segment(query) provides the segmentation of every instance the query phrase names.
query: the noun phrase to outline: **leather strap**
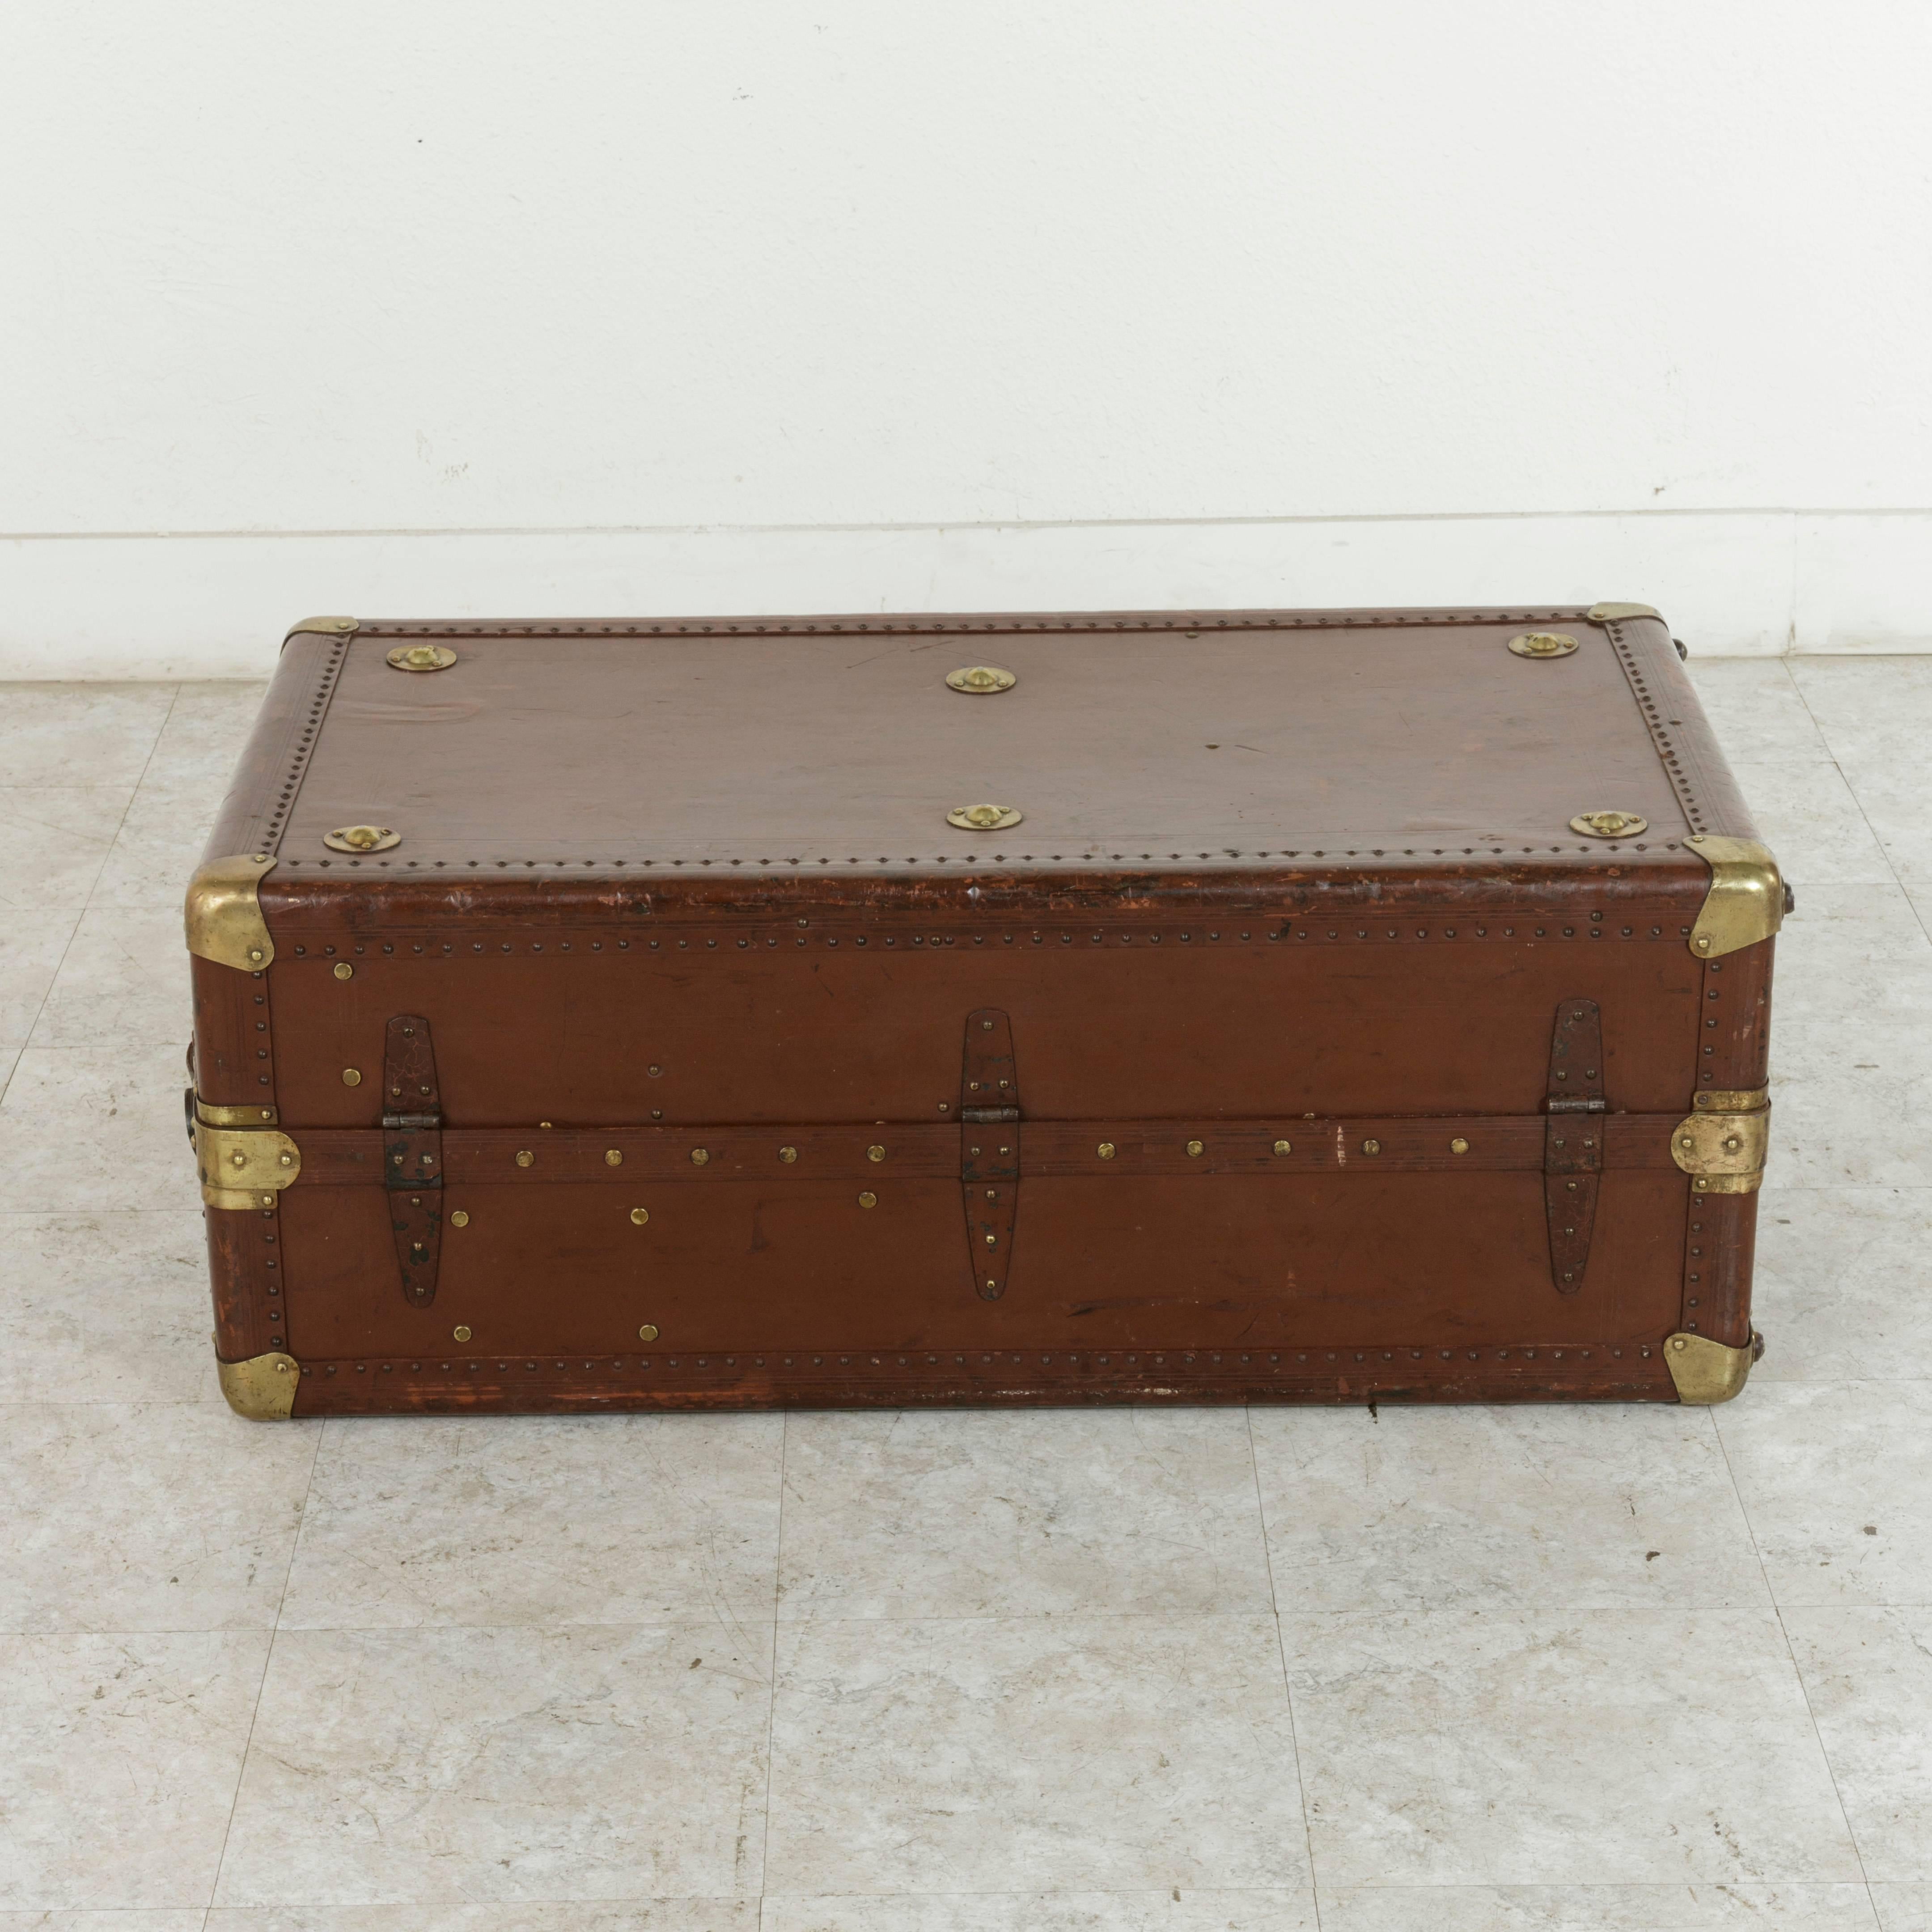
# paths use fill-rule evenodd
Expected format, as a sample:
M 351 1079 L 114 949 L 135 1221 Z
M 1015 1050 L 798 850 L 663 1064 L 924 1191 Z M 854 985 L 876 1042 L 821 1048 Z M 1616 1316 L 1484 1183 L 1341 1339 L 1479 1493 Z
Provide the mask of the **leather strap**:
M 1006 1012 L 987 1008 L 969 1015 L 964 1034 L 960 1109 L 960 1172 L 968 1249 L 976 1294 L 983 1300 L 998 1300 L 1006 1292 L 1013 1247 L 1021 1167 L 1020 1102 L 1010 1023 Z
M 1574 998 L 1558 1004 L 1551 1044 L 1544 1154 L 1545 1195 L 1553 1285 L 1559 1293 L 1570 1294 L 1581 1290 L 1587 1270 L 1604 1153 L 1605 1100 L 1600 1013 L 1596 1001 Z
M 437 1286 L 442 1211 L 443 1163 L 439 1092 L 429 1022 L 419 1015 L 394 1016 L 388 1024 L 386 1041 L 383 1129 L 384 1172 L 390 1216 L 405 1298 L 414 1307 L 428 1307 L 434 1302 Z

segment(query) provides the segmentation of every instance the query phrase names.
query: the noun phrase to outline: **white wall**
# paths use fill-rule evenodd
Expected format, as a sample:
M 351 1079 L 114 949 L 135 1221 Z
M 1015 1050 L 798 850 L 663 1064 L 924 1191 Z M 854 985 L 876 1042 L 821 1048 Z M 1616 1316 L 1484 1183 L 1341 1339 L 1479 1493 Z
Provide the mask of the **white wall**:
M 0 15 L 0 671 L 26 676 L 217 674 L 266 666 L 286 622 L 317 609 L 379 615 L 1626 598 L 1656 602 L 1706 650 L 1904 649 L 1932 640 L 1932 12 L 1919 0 L 1213 0 L 653 1 L 536 8 L 484 0 L 12 1 Z

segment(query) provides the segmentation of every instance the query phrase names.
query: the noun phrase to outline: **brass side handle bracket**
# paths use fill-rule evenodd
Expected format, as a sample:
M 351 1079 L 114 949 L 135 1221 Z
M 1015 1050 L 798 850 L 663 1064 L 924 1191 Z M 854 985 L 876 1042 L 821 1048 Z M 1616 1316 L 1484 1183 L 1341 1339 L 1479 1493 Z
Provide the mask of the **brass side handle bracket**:
M 1671 1136 L 1671 1154 L 1676 1166 L 1696 1180 L 1698 1191 L 1707 1193 L 1742 1194 L 1756 1192 L 1762 1184 L 1768 1144 L 1769 1104 L 1768 1088 L 1750 1090 L 1706 1090 L 1695 1094 L 1693 1113 L 1678 1124 Z
M 275 1193 L 293 1184 L 301 1172 L 301 1155 L 296 1141 L 278 1130 L 225 1127 L 197 1120 L 191 1132 L 203 1201 L 209 1207 L 232 1210 L 273 1208 Z

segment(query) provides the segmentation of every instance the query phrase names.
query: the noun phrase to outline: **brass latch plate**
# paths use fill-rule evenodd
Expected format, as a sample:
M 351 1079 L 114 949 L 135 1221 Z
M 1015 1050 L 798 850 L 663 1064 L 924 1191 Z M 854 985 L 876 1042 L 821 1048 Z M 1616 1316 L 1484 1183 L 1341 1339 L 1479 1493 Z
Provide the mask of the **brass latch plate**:
M 1671 1154 L 1678 1168 L 1696 1178 L 1701 1192 L 1740 1195 L 1756 1191 L 1760 1186 L 1768 1150 L 1770 1110 L 1767 1088 L 1745 1091 L 1714 1090 L 1696 1094 L 1693 1114 L 1678 1124 L 1671 1136 Z
M 299 1174 L 302 1160 L 296 1142 L 280 1130 L 227 1128 L 196 1122 L 193 1139 L 204 1202 L 211 1207 L 232 1210 L 273 1208 L 274 1192 L 292 1184 Z

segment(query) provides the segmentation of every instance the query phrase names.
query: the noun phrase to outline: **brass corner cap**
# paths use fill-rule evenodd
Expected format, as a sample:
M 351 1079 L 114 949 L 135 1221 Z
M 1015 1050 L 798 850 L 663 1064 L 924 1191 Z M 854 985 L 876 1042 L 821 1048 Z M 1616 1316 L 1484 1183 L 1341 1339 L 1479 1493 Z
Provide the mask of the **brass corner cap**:
M 1591 621 L 1607 623 L 1630 618 L 1645 617 L 1660 618 L 1661 614 L 1653 607 L 1642 603 L 1606 602 L 1593 604 L 1587 611 L 1586 616 Z
M 1693 833 L 1685 838 L 1686 847 L 1708 864 L 1713 876 L 1688 944 L 1691 951 L 1701 959 L 1719 957 L 1774 935 L 1780 928 L 1785 910 L 1785 887 L 1777 862 L 1768 848 L 1756 840 Z
M 290 627 L 284 637 L 284 644 L 290 638 L 303 634 L 314 634 L 327 636 L 347 636 L 354 634 L 359 628 L 358 620 L 349 616 L 320 616 L 304 618 Z
M 1744 1388 L 1752 1364 L 1763 1352 L 1763 1339 L 1754 1330 L 1749 1342 L 1734 1348 L 1695 1334 L 1680 1331 L 1666 1338 L 1663 1353 L 1681 1402 L 1688 1405 L 1712 1405 L 1733 1399 Z
M 247 972 L 260 972 L 273 960 L 274 950 L 260 908 L 257 887 L 260 879 L 278 862 L 272 855 L 260 853 L 215 859 L 204 862 L 193 875 L 186 894 L 184 917 L 186 944 L 191 954 Z
M 300 1379 L 300 1364 L 291 1354 L 272 1352 L 238 1361 L 217 1360 L 218 1373 L 222 1394 L 235 1413 L 251 1420 L 284 1420 L 291 1416 Z

